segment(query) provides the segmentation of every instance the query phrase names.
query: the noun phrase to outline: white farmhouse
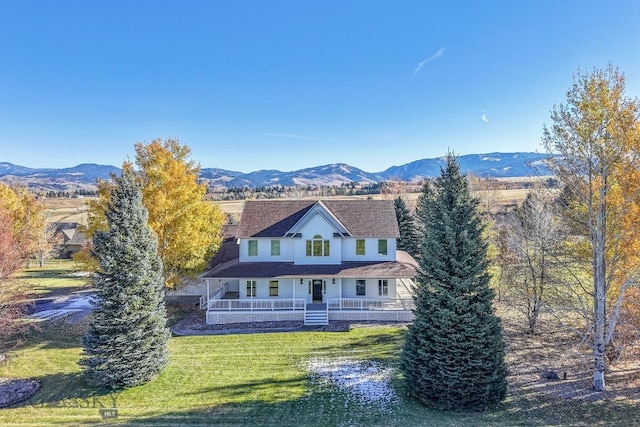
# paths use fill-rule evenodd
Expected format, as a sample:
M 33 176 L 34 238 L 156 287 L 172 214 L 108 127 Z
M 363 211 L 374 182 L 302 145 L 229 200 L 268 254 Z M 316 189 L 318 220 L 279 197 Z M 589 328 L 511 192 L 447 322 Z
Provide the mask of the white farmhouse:
M 307 324 L 326 324 L 332 320 L 380 320 L 407 321 L 413 318 L 411 292 L 416 271 L 416 262 L 407 253 L 396 250 L 396 239 L 399 235 L 393 202 L 389 200 L 325 200 L 321 201 L 295 200 L 271 201 L 247 201 L 234 239 L 228 240 L 221 253 L 237 255 L 230 259 L 225 259 L 201 277 L 206 281 L 207 293 L 202 302 L 207 311 L 206 319 L 209 324 L 282 320 L 303 321 Z

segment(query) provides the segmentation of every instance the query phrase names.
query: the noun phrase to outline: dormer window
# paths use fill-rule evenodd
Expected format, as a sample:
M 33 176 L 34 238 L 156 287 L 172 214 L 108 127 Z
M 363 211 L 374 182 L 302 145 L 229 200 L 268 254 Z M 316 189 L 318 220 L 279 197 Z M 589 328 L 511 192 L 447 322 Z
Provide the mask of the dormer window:
M 312 240 L 306 240 L 306 256 L 330 256 L 330 240 L 323 240 L 322 236 L 317 234 L 313 238 Z

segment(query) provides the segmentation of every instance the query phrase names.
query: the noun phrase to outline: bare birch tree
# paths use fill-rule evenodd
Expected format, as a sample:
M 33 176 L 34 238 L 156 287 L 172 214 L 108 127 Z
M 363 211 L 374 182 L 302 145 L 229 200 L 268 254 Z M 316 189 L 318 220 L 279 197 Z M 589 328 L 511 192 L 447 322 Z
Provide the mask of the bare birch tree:
M 610 65 L 605 69 L 596 69 L 590 73 L 576 72 L 573 84 L 567 94 L 567 103 L 554 106 L 551 113 L 552 126 L 544 128 L 543 143 L 548 152 L 560 155 L 550 160 L 550 167 L 572 196 L 566 211 L 576 228 L 584 231 L 584 239 L 588 246 L 591 268 L 593 311 L 589 327 L 593 351 L 594 365 L 593 388 L 598 391 L 605 391 L 605 349 L 612 342 L 626 288 L 637 285 L 640 274 L 640 260 L 637 254 L 628 250 L 632 241 L 637 240 L 635 231 L 629 227 L 631 215 L 635 214 L 640 198 L 638 177 L 640 173 L 640 129 L 638 121 L 639 101 L 625 96 L 625 79 L 618 69 Z

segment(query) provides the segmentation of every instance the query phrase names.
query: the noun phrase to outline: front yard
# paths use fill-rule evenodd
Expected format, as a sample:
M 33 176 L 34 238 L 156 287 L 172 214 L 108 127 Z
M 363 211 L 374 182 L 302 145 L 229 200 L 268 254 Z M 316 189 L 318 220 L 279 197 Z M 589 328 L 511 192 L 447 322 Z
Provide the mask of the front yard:
M 0 410 L 0 425 L 64 425 L 119 424 L 166 426 L 186 425 L 291 426 L 533 426 L 562 425 L 581 426 L 640 425 L 640 372 L 636 357 L 627 357 L 625 364 L 615 365 L 609 375 L 609 391 L 601 394 L 589 392 L 589 362 L 588 348 L 578 346 L 576 338 L 550 325 L 537 336 L 523 334 L 509 311 L 501 310 L 508 348 L 507 361 L 510 370 L 508 398 L 497 407 L 482 413 L 447 413 L 425 408 L 408 398 L 398 367 L 405 326 L 355 327 L 348 331 L 294 332 L 172 337 L 170 344 L 170 361 L 163 373 L 153 382 L 115 394 L 93 389 L 84 383 L 78 363 L 81 353 L 81 338 L 90 319 L 42 321 L 40 330 L 34 330 L 21 345 L 9 351 L 7 359 L 0 362 L 0 378 L 33 378 L 42 384 L 41 390 L 28 401 Z M 31 280 L 40 280 L 41 295 L 57 295 L 64 289 L 83 290 L 84 278 L 76 277 L 71 270 L 63 273 L 28 272 Z M 546 366 L 569 373 L 565 381 L 546 381 L 539 376 Z M 116 407 L 117 418 L 103 419 L 105 409 Z
M 170 364 L 160 376 L 151 383 L 115 394 L 88 388 L 83 381 L 77 363 L 81 352 L 80 339 L 85 323 L 46 322 L 41 331 L 33 335 L 23 347 L 9 354 L 10 358 L 0 366 L 0 377 L 30 377 L 42 382 L 42 390 L 30 400 L 15 407 L 0 409 L 0 425 L 72 425 L 108 422 L 118 424 L 153 425 L 330 426 L 353 425 L 382 426 L 457 425 L 634 425 L 640 420 L 636 402 L 628 400 L 591 402 L 557 397 L 544 392 L 545 382 L 536 381 L 535 386 L 511 388 L 507 400 L 498 407 L 484 413 L 452 414 L 426 409 L 408 399 L 396 368 L 404 331 L 403 327 L 355 328 L 348 332 L 309 332 L 242 334 L 237 335 L 174 337 L 170 343 Z M 118 411 L 118 419 L 103 420 L 99 409 L 115 407 Z M 338 370 L 331 367 L 337 361 L 343 361 Z

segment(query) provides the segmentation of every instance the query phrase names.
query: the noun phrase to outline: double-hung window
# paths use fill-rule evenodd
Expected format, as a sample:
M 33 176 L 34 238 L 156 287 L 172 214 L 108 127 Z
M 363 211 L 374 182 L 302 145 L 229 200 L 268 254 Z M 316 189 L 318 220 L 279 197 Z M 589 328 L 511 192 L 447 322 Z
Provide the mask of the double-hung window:
M 385 239 L 379 239 L 378 242 L 378 251 L 379 255 L 387 255 L 388 251 L 387 246 L 387 240 Z
M 386 279 L 380 279 L 378 282 L 379 292 L 379 296 L 388 296 L 388 280 Z
M 248 256 L 257 256 L 258 254 L 258 240 L 249 240 L 248 243 Z
M 363 239 L 357 239 L 356 242 L 356 255 L 365 255 L 365 240 Z
M 278 280 L 273 280 L 269 281 L 269 296 L 273 296 L 277 297 L 278 296 L 279 286 Z
M 280 256 L 280 240 L 271 240 L 271 256 Z
M 356 296 L 366 296 L 366 280 L 362 279 L 357 279 L 356 282 Z
M 246 292 L 247 297 L 255 297 L 256 295 L 256 281 L 254 280 L 247 280 L 246 285 L 247 285 Z

